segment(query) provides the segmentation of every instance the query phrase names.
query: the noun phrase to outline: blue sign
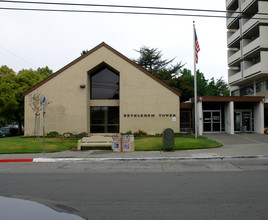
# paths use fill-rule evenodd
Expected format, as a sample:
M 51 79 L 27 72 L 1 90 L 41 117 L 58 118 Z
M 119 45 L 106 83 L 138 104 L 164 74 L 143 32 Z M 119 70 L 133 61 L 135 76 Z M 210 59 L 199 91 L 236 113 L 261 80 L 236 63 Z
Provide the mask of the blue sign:
M 45 96 L 42 96 L 42 104 L 45 104 Z

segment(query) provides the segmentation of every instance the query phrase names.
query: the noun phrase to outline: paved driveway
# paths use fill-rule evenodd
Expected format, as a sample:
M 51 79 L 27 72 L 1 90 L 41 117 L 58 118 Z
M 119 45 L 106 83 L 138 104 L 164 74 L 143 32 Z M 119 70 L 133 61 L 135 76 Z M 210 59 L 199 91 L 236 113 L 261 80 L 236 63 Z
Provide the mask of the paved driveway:
M 205 134 L 204 136 L 208 137 L 210 139 L 216 140 L 216 141 L 221 143 L 224 145 L 229 145 L 254 144 L 268 144 L 268 135 L 251 133 L 240 133 L 232 135 L 224 133 L 219 133 L 217 134 Z

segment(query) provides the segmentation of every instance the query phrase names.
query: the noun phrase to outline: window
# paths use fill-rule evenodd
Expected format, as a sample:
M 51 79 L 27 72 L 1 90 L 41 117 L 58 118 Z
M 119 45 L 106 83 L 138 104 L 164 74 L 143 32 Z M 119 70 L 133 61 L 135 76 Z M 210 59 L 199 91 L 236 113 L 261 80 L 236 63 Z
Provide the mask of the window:
M 181 111 L 180 114 L 180 131 L 183 132 L 191 132 L 191 122 L 192 124 L 191 117 L 191 111 Z
M 90 127 L 91 133 L 119 133 L 119 107 L 105 107 L 93 106 L 95 107 L 90 107 Z
M 239 96 L 239 90 L 235 90 L 231 92 L 231 96 Z
M 240 92 L 241 96 L 245 96 L 251 94 L 255 93 L 254 92 L 253 85 L 249 85 L 251 86 L 244 87 L 240 89 Z
M 263 81 L 264 82 L 257 83 L 256 86 L 256 92 L 261 92 L 265 91 L 265 82 Z
M 91 89 L 90 95 L 91 99 L 119 99 L 119 74 L 109 68 L 105 66 L 103 66 L 103 67 L 92 73 L 91 72 L 90 79 L 90 91 Z

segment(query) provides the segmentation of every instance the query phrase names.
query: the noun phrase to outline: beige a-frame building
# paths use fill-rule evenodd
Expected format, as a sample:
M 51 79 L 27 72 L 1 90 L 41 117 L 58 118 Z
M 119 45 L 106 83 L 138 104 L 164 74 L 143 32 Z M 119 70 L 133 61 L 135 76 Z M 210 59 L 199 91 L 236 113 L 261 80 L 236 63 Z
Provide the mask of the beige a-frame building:
M 45 122 L 46 132 L 56 131 L 62 134 L 68 132 L 76 134 L 84 132 L 91 134 L 104 134 L 124 133 L 129 131 L 134 132 L 140 129 L 150 134 L 161 133 L 166 128 L 171 128 L 176 132 L 180 132 L 180 94 L 156 78 L 151 74 L 117 51 L 105 43 L 102 43 L 78 58 L 26 92 L 24 93 L 25 101 L 25 136 L 34 135 L 36 125 L 38 125 L 37 131 L 37 135 L 41 135 L 42 116 L 38 118 L 38 123 L 36 123 L 35 114 L 30 105 L 30 99 L 35 94 L 42 94 L 50 104 L 46 107 Z

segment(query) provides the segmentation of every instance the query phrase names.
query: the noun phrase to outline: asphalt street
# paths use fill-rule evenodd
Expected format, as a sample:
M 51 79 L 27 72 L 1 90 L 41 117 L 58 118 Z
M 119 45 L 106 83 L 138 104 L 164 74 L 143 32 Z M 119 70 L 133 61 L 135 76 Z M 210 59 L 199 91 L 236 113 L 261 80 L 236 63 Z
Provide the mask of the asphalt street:
M 102 151 L 69 151 L 50 154 L 40 159 L 56 159 L 51 162 L 17 163 L 5 162 L 0 163 L 0 196 L 20 198 L 39 202 L 57 210 L 82 216 L 86 219 L 176 219 L 191 220 L 202 219 L 244 220 L 267 219 L 268 215 L 268 136 L 260 135 L 245 135 L 212 135 L 212 139 L 215 139 L 224 144 L 223 148 L 187 151 L 165 152 L 150 152 L 116 153 Z M 0 159 L 6 160 L 16 158 L 40 157 L 40 155 L 0 155 Z
M 200 172 L 235 171 L 268 170 L 268 158 L 264 159 L 258 159 L 254 158 L 252 159 L 235 159 L 199 160 L 191 160 L 187 161 L 173 160 L 155 161 L 150 160 L 118 161 L 107 161 L 73 162 L 71 161 L 51 163 L 1 163 L 0 168 L 0 173 L 74 173 L 155 173 L 178 172 Z
M 30 173 L 21 172 L 18 168 L 17 172 L 0 174 L 0 195 L 5 196 L 10 196 L 29 199 L 57 207 L 64 207 L 65 211 L 78 214 L 89 219 L 180 219 L 193 220 L 221 219 L 228 220 L 233 219 L 237 220 L 241 219 L 245 220 L 266 219 L 268 215 L 268 190 L 267 186 L 268 182 L 268 174 L 267 170 L 238 171 L 206 172 L 158 172 L 154 173 L 148 172 L 143 173 L 137 172 L 85 173 L 81 172 L 65 173 L 60 173 L 47 171 L 46 173 L 28 172 Z
M 229 160 L 205 160 L 183 161 L 135 161 L 87 162 L 45 163 L 1 163 L 0 168 L 0 195 L 16 197 L 36 201 L 56 209 L 60 207 L 66 212 L 82 216 L 86 219 L 186 219 L 225 219 L 241 219 L 245 220 L 266 219 L 268 215 L 268 171 L 268 159 L 233 159 Z

